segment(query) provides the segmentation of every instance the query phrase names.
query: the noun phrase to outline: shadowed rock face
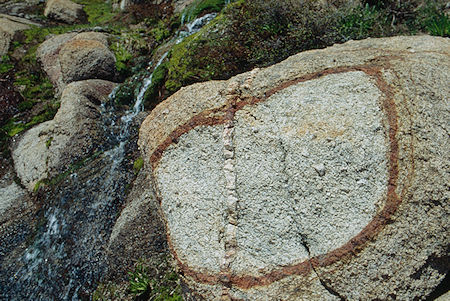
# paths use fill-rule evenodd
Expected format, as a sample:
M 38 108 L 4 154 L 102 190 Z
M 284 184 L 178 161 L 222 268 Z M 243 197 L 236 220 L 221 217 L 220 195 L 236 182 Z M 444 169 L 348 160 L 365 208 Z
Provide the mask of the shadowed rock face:
M 299 54 L 271 67 L 239 75 L 229 80 L 197 84 L 183 89 L 155 108 L 141 126 L 139 144 L 152 171 L 154 184 L 168 230 L 169 244 L 190 291 L 187 295 L 209 299 L 277 300 L 402 299 L 425 298 L 440 283 L 449 269 L 447 257 L 448 235 L 448 210 L 449 114 L 446 100 L 449 94 L 449 40 L 423 36 L 364 40 Z

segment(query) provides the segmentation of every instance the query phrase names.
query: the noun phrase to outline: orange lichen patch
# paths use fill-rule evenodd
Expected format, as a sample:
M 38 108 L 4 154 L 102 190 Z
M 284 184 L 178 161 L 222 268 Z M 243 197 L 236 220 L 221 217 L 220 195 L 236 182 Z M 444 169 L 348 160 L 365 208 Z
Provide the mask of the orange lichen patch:
M 280 91 L 298 83 L 316 79 L 330 74 L 334 74 L 357 71 L 361 71 L 371 77 L 383 95 L 381 99 L 381 105 L 387 119 L 389 147 L 388 185 L 385 205 L 364 229 L 342 246 L 325 254 L 316 256 L 299 263 L 273 270 L 261 276 L 227 274 L 227 284 L 243 289 L 248 289 L 258 286 L 265 286 L 289 276 L 296 275 L 306 275 L 317 267 L 327 266 L 344 259 L 349 258 L 362 251 L 368 242 L 374 239 L 391 219 L 402 201 L 396 193 L 399 169 L 398 171 L 399 146 L 397 140 L 398 122 L 397 110 L 393 98 L 394 94 L 391 88 L 384 80 L 382 76 L 382 69 L 389 69 L 389 60 L 396 57 L 381 57 L 366 65 L 328 69 L 315 73 L 306 75 L 286 82 L 265 92 L 263 97 L 244 97 L 234 100 L 232 105 L 228 105 L 221 108 L 202 112 L 183 125 L 177 128 L 157 149 L 151 156 L 152 165 L 156 167 L 164 151 L 170 144 L 175 143 L 180 136 L 198 126 L 224 124 L 237 111 L 247 106 L 253 105 L 266 100 L 271 96 Z M 184 275 L 198 282 L 212 285 L 220 283 L 224 275 L 197 271 L 189 267 L 179 259 L 168 237 L 170 248 L 178 262 L 178 266 Z M 343 135 L 342 130 L 330 131 L 336 135 Z M 325 124 L 312 126 L 310 128 L 326 128 Z M 301 131 L 309 130 L 307 127 Z
M 66 49 L 74 49 L 72 50 L 91 48 L 107 48 L 104 44 L 96 40 L 87 40 L 82 39 L 78 40 L 72 40 L 66 43 L 63 47 Z

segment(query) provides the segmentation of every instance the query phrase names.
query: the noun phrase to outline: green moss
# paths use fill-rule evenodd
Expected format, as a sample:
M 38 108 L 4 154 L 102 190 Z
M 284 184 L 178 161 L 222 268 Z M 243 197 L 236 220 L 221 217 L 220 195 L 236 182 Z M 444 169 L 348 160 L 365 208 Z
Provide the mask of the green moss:
M 48 149 L 50 147 L 53 140 L 53 137 L 50 137 L 46 142 L 46 148 Z
M 18 104 L 19 111 L 23 112 L 28 110 L 32 108 L 33 107 L 35 103 L 32 101 L 24 101 Z
M 133 167 L 135 174 L 138 174 L 141 169 L 142 169 L 144 162 L 142 157 L 140 157 L 134 161 L 133 166 Z
M 32 117 L 30 121 L 26 122 L 26 123 L 22 120 L 14 118 L 9 119 L 6 124 L 1 127 L 2 132 L 7 133 L 8 136 L 12 137 L 33 126 L 38 124 L 52 119 L 56 113 L 59 107 L 59 103 L 50 104 L 46 105 L 40 113 Z
M 3 126 L 2 127 L 2 132 L 7 133 L 8 137 L 12 137 L 21 132 L 27 128 L 26 124 L 21 121 L 14 118 L 12 118 Z
M 222 9 L 225 5 L 225 1 L 221 0 L 196 0 L 193 4 L 189 5 L 183 12 L 184 18 L 184 20 L 182 21 L 189 22 L 193 20 L 198 16 L 205 12 L 218 12 L 222 10 Z
M 115 17 L 116 13 L 113 12 L 112 8 L 111 1 L 97 0 L 74 0 L 76 2 L 83 5 L 84 10 L 88 16 L 88 22 L 93 25 L 102 24 L 106 24 L 111 21 Z
M 9 56 L 7 55 L 3 55 L 0 59 L 0 73 L 6 73 L 14 68 L 14 64 L 12 64 L 12 63 Z
M 126 82 L 119 85 L 115 93 L 115 95 L 114 99 L 116 104 L 121 105 L 128 105 L 132 104 L 135 97 L 135 89 L 136 87 L 128 81 L 126 81 Z
M 206 42 L 202 35 L 202 30 L 200 32 L 187 38 L 179 44 L 174 46 L 171 51 L 169 60 L 166 66 L 168 78 L 165 84 L 166 89 L 171 93 L 173 93 L 183 86 L 194 82 L 198 77 L 200 70 L 194 68 L 193 60 L 197 59 L 195 52 L 199 45 Z
M 65 172 L 63 172 L 51 178 L 47 178 L 40 180 L 36 183 L 34 188 L 34 192 L 38 191 L 40 187 L 45 186 L 54 186 L 60 183 L 65 179 L 71 174 L 83 167 L 88 163 L 99 157 L 102 153 L 101 151 L 97 151 L 90 156 L 83 159 L 75 163 L 70 165 Z
M 122 39 L 118 39 L 117 41 L 112 41 L 110 44 L 110 48 L 113 52 L 115 56 L 116 60 L 116 67 L 118 71 L 122 78 L 124 78 L 130 75 L 131 70 L 129 66 L 130 65 L 130 61 L 133 57 L 133 56 L 127 49 L 124 44 Z
M 158 95 L 161 88 L 163 87 L 166 76 L 168 71 L 167 62 L 165 62 L 158 66 L 153 72 L 151 85 L 148 88 L 144 95 L 144 105 L 146 109 L 151 109 L 159 102 Z
M 152 35 L 156 42 L 160 43 L 171 35 L 170 26 L 167 21 L 161 20 L 159 20 L 156 24 L 151 27 L 154 27 L 150 30 L 150 34 Z

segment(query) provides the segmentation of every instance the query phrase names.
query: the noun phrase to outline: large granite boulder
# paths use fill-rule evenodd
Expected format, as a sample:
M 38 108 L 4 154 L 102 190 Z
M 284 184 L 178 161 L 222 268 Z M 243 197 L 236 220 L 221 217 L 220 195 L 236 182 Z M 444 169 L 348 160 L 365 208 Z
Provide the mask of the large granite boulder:
M 69 24 L 80 23 L 87 23 L 87 15 L 83 9 L 83 6 L 69 0 L 48 0 L 44 12 L 44 16 L 55 20 L 64 22 Z
M 100 79 L 113 80 L 116 74 L 114 54 L 109 50 L 107 38 L 106 34 L 95 32 L 85 32 L 81 33 L 69 33 L 54 36 L 48 39 L 39 46 L 36 53 L 37 58 L 50 79 L 57 89 L 57 94 L 60 94 L 68 83 L 75 81 L 87 79 Z
M 80 80 L 98 78 L 98 79 L 113 80 L 115 75 L 115 62 L 116 62 L 114 54 L 109 50 L 108 46 L 96 40 L 76 39 L 68 42 L 61 48 L 59 55 L 60 62 L 63 79 L 66 83 Z
M 418 36 L 362 40 L 298 54 L 274 66 L 239 75 L 227 81 L 213 81 L 184 88 L 156 107 L 141 126 L 139 143 L 148 168 L 152 168 L 152 181 L 167 227 L 169 245 L 188 288 L 186 298 L 257 300 L 410 300 L 426 298 L 442 281 L 449 269 L 448 248 L 450 241 L 449 225 L 449 147 L 450 115 L 448 103 L 450 72 L 450 41 L 444 38 Z
M 50 178 L 68 169 L 70 165 L 83 159 L 104 142 L 104 133 L 101 121 L 101 113 L 100 104 L 108 100 L 109 95 L 116 84 L 102 80 L 87 80 L 68 84 L 61 97 L 61 106 L 53 120 L 42 123 L 23 134 L 15 143 L 12 154 L 16 172 L 19 177 L 28 190 L 32 191 L 37 183 L 41 180 Z

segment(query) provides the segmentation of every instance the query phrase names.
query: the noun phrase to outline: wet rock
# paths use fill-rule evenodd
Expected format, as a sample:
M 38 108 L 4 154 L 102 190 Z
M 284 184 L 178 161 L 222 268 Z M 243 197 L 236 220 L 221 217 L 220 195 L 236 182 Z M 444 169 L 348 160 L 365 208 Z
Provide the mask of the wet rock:
M 73 2 L 69 0 L 48 0 L 44 11 L 44 15 L 49 18 L 52 19 L 70 24 L 79 23 L 87 23 L 87 15 L 84 11 L 82 5 Z
M 110 79 L 114 78 L 115 72 L 115 58 L 111 51 L 108 50 L 107 35 L 96 32 L 84 32 L 82 33 L 71 33 L 59 35 L 50 38 L 41 44 L 37 50 L 36 55 L 42 66 L 52 82 L 57 88 L 57 94 L 61 94 L 64 89 L 65 85 L 73 81 L 98 78 L 99 79 Z
M 19 138 L 14 147 L 12 154 L 17 174 L 28 190 L 32 191 L 39 180 L 52 177 L 64 171 L 72 164 L 84 158 L 100 145 L 104 139 L 100 116 L 100 104 L 107 100 L 109 94 L 116 85 L 111 82 L 100 80 L 87 80 L 69 84 L 65 89 L 61 97 L 61 106 L 53 120 L 45 122 L 29 130 Z
M 15 182 L 13 170 L 8 165 L 6 173 L 0 177 L 0 262 L 2 267 L 8 259 L 8 255 L 16 249 L 20 249 L 33 228 L 34 221 L 36 210 L 37 209 L 31 199 L 28 195 L 26 190 Z M 0 284 L 6 281 L 6 275 L 0 275 Z
M 422 299 L 431 294 L 448 272 L 449 221 L 446 213 L 450 210 L 448 187 L 449 137 L 448 94 L 450 41 L 444 38 L 420 36 L 362 40 L 298 54 L 274 66 L 239 75 L 229 80 L 203 83 L 184 88 L 156 107 L 141 126 L 139 143 L 148 167 L 152 169 L 152 179 L 167 228 L 169 244 L 189 290 L 185 295 L 211 300 L 224 299 L 261 300 L 295 300 Z
M 165 232 L 165 228 L 158 210 L 158 203 L 153 192 L 148 172 L 142 169 L 137 178 L 133 184 L 133 188 L 127 198 L 126 205 L 116 222 L 112 231 L 108 245 L 109 262 L 111 273 L 114 274 L 114 279 L 119 279 L 129 271 L 133 270 L 133 266 L 137 258 L 145 258 L 147 263 L 152 263 L 154 258 L 155 259 L 168 254 L 168 248 L 165 236 L 161 234 Z

